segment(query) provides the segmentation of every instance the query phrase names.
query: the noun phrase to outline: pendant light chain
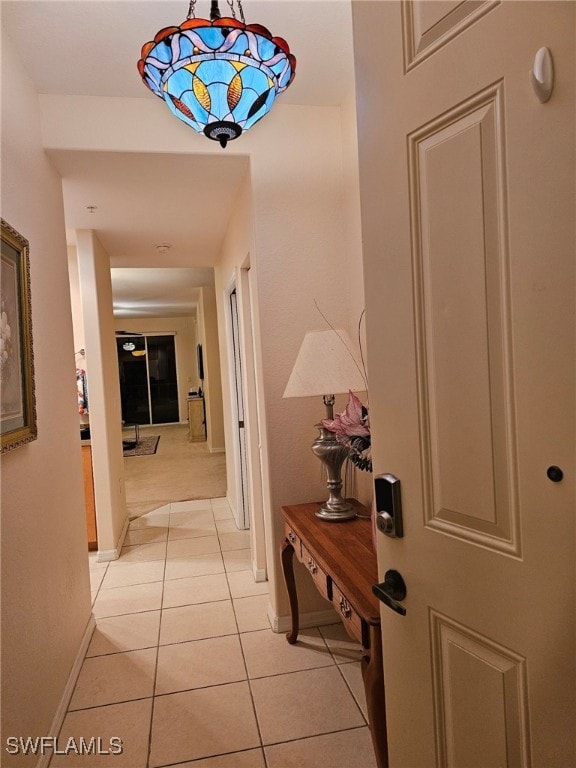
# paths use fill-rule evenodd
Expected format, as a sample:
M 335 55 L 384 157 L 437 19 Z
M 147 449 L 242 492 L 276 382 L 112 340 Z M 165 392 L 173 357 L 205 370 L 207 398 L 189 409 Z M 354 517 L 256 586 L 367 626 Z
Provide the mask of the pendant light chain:
M 245 24 L 245 20 L 241 0 L 236 0 L 238 7 L 240 15 L 241 21 Z M 234 0 L 227 0 L 229 6 L 232 14 L 232 18 L 236 19 L 236 13 L 234 5 Z
M 189 20 L 195 17 L 195 12 L 196 0 L 190 0 L 188 13 L 186 18 Z M 241 0 L 236 0 L 240 16 L 242 23 L 245 23 L 245 19 Z M 232 18 L 236 19 L 236 12 L 234 4 L 234 0 L 227 0 L 229 6 L 232 14 Z

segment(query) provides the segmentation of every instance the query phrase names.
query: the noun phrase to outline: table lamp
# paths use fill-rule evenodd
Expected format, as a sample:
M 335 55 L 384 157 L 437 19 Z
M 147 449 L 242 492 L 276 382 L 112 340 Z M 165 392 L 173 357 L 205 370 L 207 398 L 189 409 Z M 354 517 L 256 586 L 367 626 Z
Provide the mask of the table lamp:
M 336 394 L 367 390 L 361 366 L 355 354 L 353 345 L 347 333 L 342 330 L 331 330 L 311 331 L 306 333 L 284 392 L 283 397 L 299 397 L 322 396 L 326 409 L 325 419 L 333 419 L 333 407 Z M 312 445 L 312 450 L 326 468 L 329 497 L 316 513 L 319 518 L 333 522 L 345 521 L 356 517 L 354 507 L 342 497 L 341 467 L 349 452 L 349 448 L 338 441 L 334 433 L 318 422 L 319 435 Z

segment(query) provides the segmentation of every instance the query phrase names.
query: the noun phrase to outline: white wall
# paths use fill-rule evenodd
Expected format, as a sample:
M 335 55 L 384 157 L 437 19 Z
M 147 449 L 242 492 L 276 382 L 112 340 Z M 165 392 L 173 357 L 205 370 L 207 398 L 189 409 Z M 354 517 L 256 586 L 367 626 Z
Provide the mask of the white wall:
M 84 321 L 82 311 L 82 304 L 80 290 L 80 281 L 78 268 L 77 251 L 76 246 L 70 244 L 67 249 L 68 255 L 68 270 L 70 285 L 70 294 L 72 315 L 74 346 L 74 352 L 75 368 L 84 370 L 88 380 L 89 374 L 87 360 L 85 353 L 85 344 Z M 84 413 L 78 415 L 79 424 L 89 424 L 89 413 L 85 411 Z
M 225 451 L 222 386 L 220 363 L 220 350 L 218 334 L 218 325 L 215 289 L 211 286 L 205 286 L 201 288 L 198 315 L 198 339 L 203 348 L 204 384 L 203 388 L 205 401 L 208 449 L 212 452 Z
M 93 230 L 76 230 L 80 292 L 84 325 L 86 356 L 89 367 L 89 377 L 88 386 L 95 502 L 99 559 L 117 559 L 127 525 L 127 514 L 124 483 L 124 464 L 122 448 L 122 431 L 119 378 L 114 324 L 110 264 L 109 257 Z
M 250 177 L 248 173 L 233 207 L 234 212 L 229 222 L 218 265 L 215 269 L 215 292 L 218 311 L 218 333 L 222 342 L 220 346 L 220 359 L 223 388 L 223 408 L 225 439 L 228 450 L 226 463 L 228 496 L 232 504 L 236 505 L 236 472 L 234 452 L 232 448 L 234 441 L 233 408 L 231 395 L 232 389 L 232 374 L 230 367 L 227 338 L 227 312 L 225 308 L 225 293 L 236 273 L 236 269 L 246 261 L 250 252 L 254 250 L 252 235 L 253 214 L 251 204 L 251 194 Z
M 198 388 L 200 383 L 197 374 L 196 353 L 197 333 L 195 316 L 183 316 L 181 317 L 153 318 L 116 318 L 115 323 L 116 330 L 124 330 L 155 334 L 158 333 L 175 334 L 175 348 L 178 386 L 179 420 L 184 423 L 187 419 L 187 395 L 190 388 Z
M 2 708 L 2 767 L 35 765 L 38 758 L 9 756 L 4 750 L 5 738 L 10 735 L 37 736 L 48 734 L 91 614 L 86 531 L 76 390 L 74 379 L 74 355 L 61 180 L 42 151 L 37 95 L 3 34 L 2 45 L 2 217 L 29 240 L 36 395 L 38 419 L 38 440 L 2 456 L 2 510 L 1 551 L 2 587 Z
M 364 286 L 359 174 L 356 99 L 351 93 L 342 110 L 343 197 L 345 242 L 349 260 L 354 267 L 350 275 L 350 285 L 349 324 L 353 332 L 351 336 L 354 342 L 358 342 L 366 364 L 366 323 L 362 313 L 364 309 Z M 373 474 L 356 470 L 354 496 L 369 507 L 372 503 L 373 491 Z M 359 395 L 363 401 L 369 404 L 369 392 Z M 367 377 L 369 383 L 369 373 L 366 369 Z M 375 470 L 381 472 L 382 468 Z
M 325 414 L 321 398 L 294 399 L 284 400 L 282 396 L 304 335 L 307 330 L 327 328 L 316 307 L 315 300 L 333 325 L 350 331 L 351 308 L 358 303 L 356 274 L 359 264 L 351 261 L 346 247 L 343 196 L 343 163 L 339 109 L 313 109 L 293 107 L 291 130 L 282 139 L 280 152 L 274 129 L 262 150 L 253 153 L 252 172 L 259 310 L 260 314 L 262 371 L 268 435 L 271 499 L 274 539 L 277 544 L 284 538 L 280 505 L 327 498 L 318 463 L 309 447 L 318 433 L 314 426 Z M 275 578 L 279 572 L 276 547 L 276 565 L 272 578 L 277 614 L 284 615 L 287 611 L 285 587 L 281 578 Z M 338 398 L 337 409 L 343 408 L 346 398 Z M 307 611 L 306 601 L 302 600 L 302 610 Z

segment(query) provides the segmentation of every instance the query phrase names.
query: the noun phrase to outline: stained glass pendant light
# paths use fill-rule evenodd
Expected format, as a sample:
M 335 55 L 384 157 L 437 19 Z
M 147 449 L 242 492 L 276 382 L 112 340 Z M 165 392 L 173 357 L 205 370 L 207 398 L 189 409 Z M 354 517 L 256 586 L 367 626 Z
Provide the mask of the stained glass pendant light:
M 174 115 L 196 130 L 226 147 L 228 141 L 236 138 L 269 112 L 278 94 L 287 89 L 295 77 L 296 60 L 284 38 L 275 37 L 264 27 L 258 24 L 246 24 L 240 0 L 236 1 L 241 21 L 237 19 L 233 0 L 228 0 L 232 16 L 221 18 L 217 0 L 211 0 L 210 20 L 195 17 L 195 0 L 191 0 L 187 19 L 181 25 L 162 28 L 151 41 L 143 46 L 138 66 L 141 77 L 148 88 L 165 101 Z

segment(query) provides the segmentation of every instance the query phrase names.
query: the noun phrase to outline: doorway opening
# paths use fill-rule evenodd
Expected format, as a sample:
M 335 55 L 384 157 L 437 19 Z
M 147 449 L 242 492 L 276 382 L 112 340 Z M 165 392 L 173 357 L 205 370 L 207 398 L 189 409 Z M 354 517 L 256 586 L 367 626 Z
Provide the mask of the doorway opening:
M 229 310 L 231 351 L 233 360 L 231 382 L 233 397 L 234 447 L 236 459 L 236 469 L 237 503 L 234 511 L 236 524 L 239 529 L 244 530 L 250 528 L 250 509 L 248 475 L 243 379 L 243 368 L 238 311 L 238 298 L 235 283 L 229 293 Z

